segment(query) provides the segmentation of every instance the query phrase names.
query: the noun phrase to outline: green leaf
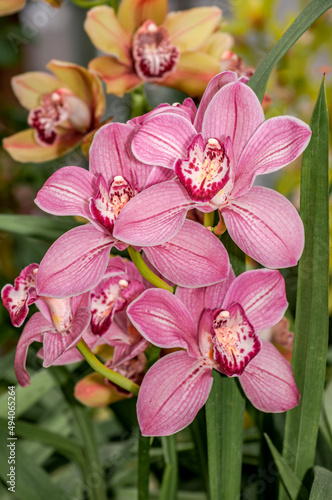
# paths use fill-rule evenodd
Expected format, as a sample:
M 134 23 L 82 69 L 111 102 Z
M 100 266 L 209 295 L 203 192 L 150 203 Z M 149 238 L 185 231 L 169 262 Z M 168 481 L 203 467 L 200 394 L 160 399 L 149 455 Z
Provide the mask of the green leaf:
M 311 141 L 303 156 L 301 178 L 301 207 L 300 211 L 305 230 L 305 248 L 299 264 L 297 304 L 296 308 L 295 331 L 292 363 L 295 379 L 301 395 L 299 405 L 287 413 L 283 456 L 298 477 L 302 482 L 307 471 L 313 467 L 325 378 L 327 349 L 328 345 L 328 286 L 329 264 L 328 185 L 328 115 L 323 81 L 311 120 L 312 136 Z M 282 492 L 280 498 L 285 498 Z
M 330 498 L 332 490 L 332 472 L 322 467 L 316 466 L 314 469 L 314 479 L 310 494 L 309 500 L 325 500 Z
M 80 464 L 82 463 L 83 449 L 77 442 L 72 439 L 63 436 L 57 433 L 55 433 L 36 425 L 16 420 L 15 431 L 15 435 L 18 437 L 22 437 L 32 441 L 36 441 L 52 448 L 71 459 L 73 458 Z M 0 417 L 0 432 L 6 432 L 8 429 L 8 420 Z
M 177 500 L 178 478 L 178 462 L 176 446 L 176 435 L 169 435 L 171 436 L 161 437 L 164 453 L 165 467 L 162 480 L 161 491 L 160 495 L 159 500 Z
M 38 466 L 31 460 L 30 456 L 21 450 L 19 444 L 16 440 L 16 459 L 15 468 L 16 482 L 15 489 L 17 496 L 20 500 L 70 500 L 70 497 L 66 495 L 65 491 L 57 487 L 45 471 L 45 470 Z M 6 433 L 0 432 L 0 439 L 2 443 L 0 447 L 0 476 L 5 483 L 8 479 L 9 468 L 8 457 L 9 448 L 7 446 L 8 442 Z
M 264 435 L 274 460 L 276 464 L 282 481 L 288 493 L 290 500 L 306 500 L 308 497 L 308 493 L 306 489 L 301 482 L 275 447 L 270 438 L 265 433 Z
M 44 241 L 53 242 L 65 232 L 79 225 L 77 221 L 71 217 L 63 217 L 59 218 L 50 216 L 48 217 L 40 216 L 20 215 L 10 214 L 8 215 L 0 214 L 0 231 L 2 231 L 16 234 L 33 237 Z
M 47 370 L 41 370 L 32 376 L 31 377 L 31 385 L 27 387 L 16 386 L 15 396 L 16 400 L 16 419 L 20 416 L 32 406 L 56 385 L 53 378 Z M 4 418 L 7 416 L 8 404 L 8 393 L 6 392 L 0 396 L 0 417 Z
M 139 435 L 138 454 L 138 500 L 149 500 L 149 484 L 150 462 L 149 452 L 150 450 L 150 437 L 141 436 L 141 432 Z
M 276 65 L 306 30 L 325 12 L 332 7 L 332 0 L 312 0 L 296 19 L 261 63 L 247 84 L 254 90 L 261 102 L 263 98 L 268 80 L 273 69 Z

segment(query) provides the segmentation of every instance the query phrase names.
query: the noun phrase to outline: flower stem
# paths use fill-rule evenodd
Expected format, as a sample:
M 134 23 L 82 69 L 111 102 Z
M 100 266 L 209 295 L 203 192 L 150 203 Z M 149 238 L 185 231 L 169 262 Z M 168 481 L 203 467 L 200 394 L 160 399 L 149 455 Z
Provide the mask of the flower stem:
M 157 287 L 170 291 L 172 294 L 174 291 L 174 289 L 155 274 L 148 266 L 144 261 L 142 255 L 131 247 L 129 245 L 128 250 L 129 254 L 133 262 L 136 266 L 141 275 L 148 281 Z
M 137 396 L 140 387 L 129 379 L 118 373 L 108 368 L 100 362 L 87 345 L 83 339 L 82 339 L 76 347 L 83 356 L 89 365 L 97 372 L 115 384 Z
M 71 0 L 72 3 L 80 7 L 88 9 L 94 7 L 98 6 L 105 5 L 115 8 L 116 8 L 116 2 L 112 0 Z
M 204 213 L 204 226 L 207 227 L 213 227 L 214 225 L 214 212 L 210 212 L 208 213 Z

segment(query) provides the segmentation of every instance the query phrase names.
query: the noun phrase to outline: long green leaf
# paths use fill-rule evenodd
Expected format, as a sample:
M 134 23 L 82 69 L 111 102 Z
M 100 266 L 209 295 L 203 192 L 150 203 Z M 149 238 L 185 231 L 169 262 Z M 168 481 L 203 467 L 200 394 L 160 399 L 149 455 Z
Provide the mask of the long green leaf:
M 316 466 L 314 469 L 314 479 L 312 487 L 310 494 L 309 500 L 326 500 L 331 497 L 332 487 L 332 472 L 322 467 Z
M 35 464 L 31 457 L 20 449 L 19 443 L 16 440 L 16 454 L 15 473 L 16 477 L 15 486 L 16 498 L 23 500 L 70 500 L 70 496 L 66 495 L 65 491 L 56 486 L 44 469 Z M 0 477 L 6 483 L 8 479 L 9 468 L 8 459 L 9 448 L 7 446 L 7 434 L 0 432 Z
M 178 462 L 176 444 L 176 435 L 169 435 L 171 436 L 161 437 L 164 453 L 165 467 L 162 480 L 161 491 L 160 495 L 159 500 L 177 500 L 178 478 Z
M 298 287 L 293 354 L 292 364 L 295 378 L 301 395 L 301 399 L 298 406 L 287 413 L 283 455 L 301 482 L 314 463 L 315 452 L 321 409 L 326 367 L 326 358 L 328 343 L 328 291 L 329 257 L 328 192 L 328 115 L 323 81 L 311 120 L 312 136 L 311 141 L 303 156 L 301 180 L 301 214 L 304 225 L 306 242 L 304 252 L 299 264 Z M 281 490 L 280 498 L 286 498 Z
M 31 376 L 31 385 L 24 388 L 17 385 L 15 393 L 16 401 L 16 419 L 20 416 L 32 406 L 56 385 L 55 381 L 47 370 L 40 370 L 40 371 Z M 0 417 L 4 418 L 7 416 L 8 406 L 8 393 L 6 392 L 0 396 Z
M 248 84 L 255 92 L 259 99 L 262 101 L 269 77 L 274 67 L 301 36 L 322 14 L 332 7 L 332 0 L 312 0 L 296 19 L 261 63 L 249 81 Z
M 9 214 L 8 215 L 0 214 L 0 231 L 12 233 L 36 238 L 45 241 L 52 242 L 62 235 L 65 232 L 77 226 L 79 224 L 71 217 L 53 217 L 21 215 Z
M 68 402 L 74 418 L 74 423 L 81 438 L 84 450 L 84 491 L 88 492 L 89 500 L 106 500 L 106 487 L 104 477 L 104 472 L 99 456 L 97 445 L 95 439 L 93 427 L 87 409 L 82 406 L 74 397 L 74 384 L 69 371 L 64 367 L 55 367 L 53 366 L 48 369 L 59 385 L 67 402 Z
M 150 437 L 146 437 L 139 434 L 138 453 L 138 500 L 149 500 L 149 485 L 150 463 L 149 453 L 150 449 Z
M 288 497 L 292 500 L 306 500 L 308 497 L 308 493 L 304 486 L 289 466 L 285 459 L 283 458 L 275 447 L 270 438 L 265 433 L 264 435 L 274 460 L 277 466 L 282 482 L 288 493 Z
M 16 436 L 25 438 L 31 441 L 35 441 L 55 449 L 60 453 L 72 459 L 74 459 L 80 464 L 82 463 L 83 453 L 83 448 L 74 440 L 40 427 L 36 425 L 16 420 L 15 431 Z M 6 432 L 8 429 L 8 420 L 0 417 L 0 432 Z

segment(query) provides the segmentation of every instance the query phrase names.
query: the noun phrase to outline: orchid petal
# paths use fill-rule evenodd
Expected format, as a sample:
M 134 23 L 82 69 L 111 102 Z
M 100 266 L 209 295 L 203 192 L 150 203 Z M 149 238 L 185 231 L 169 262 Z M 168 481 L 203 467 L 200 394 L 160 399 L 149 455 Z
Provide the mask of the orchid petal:
M 91 214 L 89 208 L 89 198 L 93 195 L 95 190 L 94 186 L 95 178 L 91 173 L 80 167 L 70 166 L 72 167 L 64 167 L 58 170 L 46 181 L 44 185 L 39 191 L 35 200 L 36 205 L 46 212 L 56 215 L 76 215 L 91 219 Z
M 147 121 L 138 131 L 133 139 L 132 146 L 132 150 L 137 159 L 149 165 L 156 165 L 168 168 L 173 168 L 174 162 L 179 158 L 185 157 L 187 153 L 187 148 L 197 134 L 195 129 L 189 120 L 175 113 L 165 112 L 154 116 Z
M 51 329 L 52 325 L 43 317 L 41 313 L 36 313 L 29 319 L 19 339 L 16 349 L 14 367 L 16 376 L 19 383 L 22 387 L 30 386 L 30 378 L 26 369 L 26 359 L 29 345 L 34 342 L 43 342 L 43 334 Z
M 115 55 L 121 63 L 131 64 L 129 53 L 130 41 L 130 35 L 123 30 L 115 14 L 114 9 L 107 6 L 97 6 L 88 11 L 84 27 L 93 44 L 100 50 L 106 53 Z
M 10 154 L 13 159 L 19 162 L 26 162 L 39 163 L 49 161 L 60 157 L 71 150 L 80 143 L 83 136 L 79 132 L 65 130 L 61 130 L 55 143 L 50 146 L 41 146 L 35 139 L 35 134 L 33 129 L 28 129 L 3 139 L 3 148 Z
M 200 409 L 206 402 L 212 386 L 211 366 L 204 365 L 204 361 L 190 358 L 184 351 L 179 351 L 163 357 L 152 366 L 145 376 L 139 392 L 137 404 L 137 415 L 142 434 L 146 436 L 161 436 L 170 435 L 181 430 L 192 422 Z
M 115 222 L 113 234 L 118 239 L 132 245 L 139 246 L 144 246 L 157 245 L 163 243 L 173 237 L 181 227 L 184 221 L 187 210 L 195 203 L 191 201 L 184 187 L 179 182 L 171 180 L 155 185 L 141 192 L 128 202 L 121 211 Z
M 196 327 L 187 309 L 176 297 L 166 290 L 151 289 L 144 292 L 133 302 L 129 306 L 127 310 L 127 314 L 134 325 L 138 330 L 148 341 L 157 346 L 166 348 L 179 347 L 185 348 L 188 352 L 189 356 L 195 358 L 200 358 L 200 352 L 198 347 L 197 338 Z
M 126 273 L 126 265 L 125 263 L 121 257 L 114 257 L 112 256 L 109 260 L 105 274 L 105 278 L 107 277 L 116 276 L 119 274 Z M 129 264 L 128 262 L 127 265 Z
M 171 42 L 179 48 L 181 52 L 197 50 L 206 40 L 219 24 L 223 12 L 217 7 L 198 7 L 187 10 L 169 13 L 163 24 L 169 33 Z
M 295 407 L 299 403 L 300 395 L 296 385 L 290 363 L 285 359 L 273 345 L 268 342 L 263 341 L 261 350 L 258 354 L 247 366 L 244 372 L 239 378 L 242 387 L 248 398 L 255 407 L 261 411 L 268 412 L 283 412 Z
M 161 167 L 154 167 L 148 171 L 152 173 L 150 173 L 145 185 L 144 188 L 145 189 L 159 183 L 171 180 L 176 178 L 176 174 L 170 169 L 168 169 Z
M 37 277 L 37 289 L 38 295 L 53 297 L 67 297 L 81 294 L 93 288 L 100 282 L 103 277 L 109 261 L 109 254 L 111 246 L 115 244 L 116 240 L 109 235 L 99 231 L 89 224 L 74 228 L 63 235 L 50 247 L 41 262 Z
M 220 31 L 212 33 L 200 48 L 201 51 L 203 51 L 212 56 L 219 61 L 222 59 L 223 54 L 231 49 L 234 44 L 234 38 L 230 34 Z
M 267 268 L 284 268 L 296 265 L 302 253 L 304 245 L 304 232 L 302 222 L 294 206 L 282 195 L 270 189 L 264 187 L 254 186 L 247 194 L 233 201 L 228 205 L 221 212 L 230 235 L 237 245 L 248 255 Z
M 90 173 L 97 175 L 102 174 L 105 180 L 109 182 L 113 181 L 115 176 L 122 176 L 131 186 L 134 190 L 139 191 L 143 188 L 151 172 L 151 167 L 148 167 L 137 160 L 134 156 L 131 150 L 131 141 L 134 133 L 134 129 L 130 124 L 114 123 L 110 123 L 100 128 L 95 135 L 90 150 Z
M 54 330 L 47 331 L 44 335 L 43 342 L 43 365 L 45 368 L 50 366 L 58 360 L 64 352 L 70 349 L 78 344 L 89 324 L 90 320 L 90 312 L 87 307 L 83 307 L 76 313 L 71 329 L 63 333 L 59 333 Z
M 208 84 L 199 105 L 197 113 L 195 118 L 194 125 L 197 131 L 201 133 L 204 115 L 209 104 L 211 100 L 218 91 L 224 86 L 229 83 L 237 82 L 238 78 L 236 73 L 231 71 L 225 71 L 213 77 Z
M 233 191 L 233 196 L 239 196 L 249 190 L 254 180 L 256 175 L 268 173 L 278 170 L 294 160 L 302 153 L 309 143 L 311 135 L 310 127 L 302 121 L 296 118 L 288 116 L 282 116 L 269 119 L 259 127 L 251 138 L 243 151 L 236 169 L 235 187 Z
M 230 267 L 228 276 L 226 279 L 208 287 L 190 288 L 177 287 L 175 295 L 187 308 L 195 324 L 198 324 L 201 314 L 204 309 L 212 309 L 220 308 L 222 305 L 227 291 L 231 284 L 235 280 L 235 275 L 232 268 Z
M 178 233 L 170 240 L 162 245 L 143 248 L 146 256 L 162 275 L 171 281 L 181 286 L 190 288 L 206 286 L 214 284 L 227 278 L 229 270 L 229 262 L 228 255 L 224 247 L 221 243 L 209 230 L 197 223 L 187 219 Z
M 229 136 L 233 144 L 235 162 L 236 164 L 246 144 L 260 124 L 264 122 L 264 113 L 261 105 L 255 93 L 246 85 L 240 82 L 234 82 L 223 86 L 214 96 L 211 100 L 205 112 L 202 127 L 202 135 L 208 140 L 209 138 L 224 139 Z
M 163 80 L 162 84 L 166 86 L 173 87 L 186 93 L 192 97 L 200 97 L 204 92 L 209 82 L 220 70 L 220 62 L 212 56 L 201 51 L 193 51 L 189 52 L 181 53 L 179 61 L 176 68 L 176 71 L 170 74 Z
M 125 393 L 121 396 L 112 385 L 107 384 L 104 377 L 98 373 L 94 372 L 80 379 L 76 384 L 74 394 L 77 400 L 84 405 L 95 408 L 102 407 L 106 407 L 110 404 L 125 398 Z
M 132 345 L 133 344 L 125 345 L 115 345 L 114 349 L 113 358 L 112 358 L 114 365 L 118 365 L 123 363 L 135 357 L 139 354 L 145 351 L 145 349 L 149 346 L 149 342 L 144 338 L 142 337 L 136 344 Z
M 21 105 L 27 109 L 30 110 L 40 106 L 41 99 L 44 95 L 52 92 L 63 86 L 62 82 L 54 76 L 44 72 L 33 71 L 21 74 L 14 77 L 11 82 L 13 90 Z
M 286 296 L 285 283 L 283 278 L 279 271 L 263 269 L 258 270 L 247 271 L 236 278 L 231 285 L 228 290 L 221 308 L 226 309 L 234 302 L 240 303 L 243 308 L 248 319 L 254 328 L 255 332 L 259 331 L 274 325 L 283 317 L 288 305 Z
M 84 358 L 76 348 L 72 348 L 67 351 L 64 352 L 57 360 L 52 363 L 53 366 L 60 366 L 69 364 L 79 362 L 84 360 Z M 43 360 L 44 358 L 44 349 L 43 347 L 38 351 L 37 356 Z
M 91 60 L 89 64 L 89 70 L 96 72 L 101 79 L 105 82 L 107 91 L 109 93 L 122 97 L 125 93 L 130 92 L 141 83 L 141 81 L 134 71 L 131 65 L 127 65 L 117 60 L 117 58 L 112 56 L 101 56 Z
M 37 300 L 36 285 L 36 276 L 38 269 L 38 264 L 30 264 L 22 270 L 19 276 L 15 280 L 14 286 L 9 284 L 5 285 L 1 291 L 1 296 L 4 306 L 9 312 L 12 324 L 17 327 L 21 326 L 25 319 L 28 313 L 28 307 Z
M 126 0 L 122 0 L 117 13 L 118 19 L 123 29 L 130 33 L 134 33 L 146 20 L 150 20 L 158 25 L 162 23 L 166 16 L 167 12 L 168 4 L 167 0 Z

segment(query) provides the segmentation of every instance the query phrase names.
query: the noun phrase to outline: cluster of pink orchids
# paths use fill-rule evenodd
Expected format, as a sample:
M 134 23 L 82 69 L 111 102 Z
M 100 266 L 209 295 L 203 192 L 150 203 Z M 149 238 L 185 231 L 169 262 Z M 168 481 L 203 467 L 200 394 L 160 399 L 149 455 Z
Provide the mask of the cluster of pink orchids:
M 181 104 L 162 104 L 152 111 L 126 123 L 110 123 L 101 127 L 94 137 L 90 151 L 90 171 L 74 166 L 60 168 L 48 179 L 37 195 L 36 204 L 49 214 L 79 216 L 87 221 L 63 235 L 51 246 L 39 265 L 33 263 L 23 270 L 13 285 L 6 285 L 2 291 L 2 299 L 15 326 L 21 326 L 28 313 L 28 307 L 35 302 L 39 310 L 28 321 L 18 342 L 15 363 L 16 378 L 23 387 L 31 382 L 25 366 L 28 347 L 34 340 L 43 344 L 39 353 L 45 367 L 55 364 L 64 364 L 83 359 L 76 346 L 83 339 L 92 351 L 102 345 L 113 346 L 113 357 L 106 365 L 136 382 L 142 380 L 137 403 L 138 419 L 143 436 L 168 435 L 187 427 L 207 400 L 211 388 L 213 368 L 228 377 L 238 377 L 245 393 L 255 407 L 266 412 L 282 412 L 297 405 L 300 397 L 290 364 L 270 342 L 260 339 L 260 332 L 277 324 L 283 317 L 287 307 L 284 279 L 277 269 L 296 265 L 303 249 L 304 235 L 302 222 L 296 210 L 288 200 L 273 190 L 253 185 L 256 175 L 274 172 L 297 158 L 307 146 L 312 134 L 308 125 L 291 116 L 275 117 L 265 121 L 262 107 L 254 92 L 246 85 L 247 79 L 228 70 L 214 77 L 208 85 L 198 108 L 190 97 Z M 220 240 L 209 228 L 187 218 L 187 212 L 193 208 L 205 214 L 217 211 L 230 236 L 242 251 L 267 269 L 250 270 L 235 278 L 227 252 Z M 115 247 L 117 253 L 129 248 L 129 252 L 142 253 L 146 268 L 164 281 L 165 289 L 157 288 L 142 277 L 133 263 L 119 256 L 110 258 L 110 250 Z M 160 359 L 146 372 L 144 352 L 151 344 L 162 348 Z

